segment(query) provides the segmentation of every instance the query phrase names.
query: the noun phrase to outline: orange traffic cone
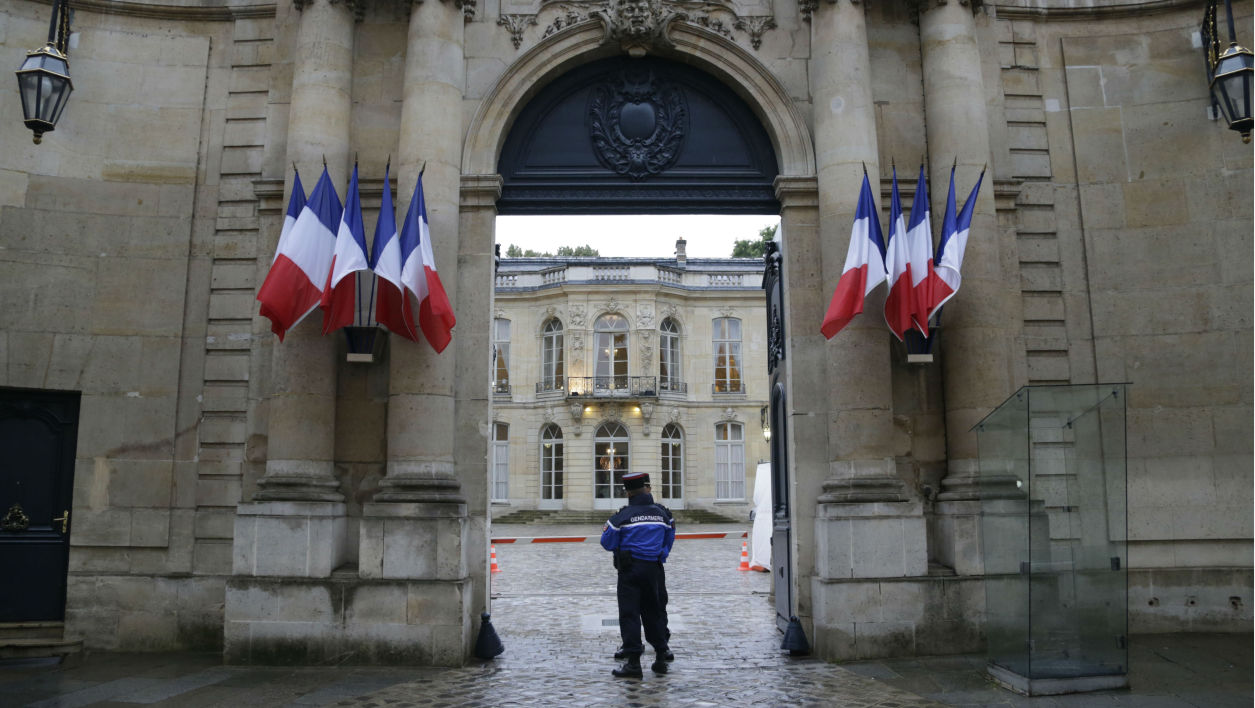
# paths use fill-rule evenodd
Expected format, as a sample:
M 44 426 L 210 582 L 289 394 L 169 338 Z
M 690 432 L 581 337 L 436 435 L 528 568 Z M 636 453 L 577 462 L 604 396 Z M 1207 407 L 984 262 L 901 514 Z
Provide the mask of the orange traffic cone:
M 491 559 L 490 573 L 497 573 L 501 572 L 501 571 L 498 565 L 495 547 L 495 544 L 490 546 L 491 551 L 490 555 Z
M 743 540 L 741 552 L 740 563 L 738 569 L 740 571 L 748 571 L 749 567 L 747 547 L 747 542 Z

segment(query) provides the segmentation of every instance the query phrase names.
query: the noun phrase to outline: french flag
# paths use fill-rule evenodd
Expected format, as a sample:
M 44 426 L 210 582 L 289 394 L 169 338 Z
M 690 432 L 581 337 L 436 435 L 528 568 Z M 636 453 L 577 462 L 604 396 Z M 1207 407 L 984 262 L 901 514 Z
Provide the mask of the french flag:
M 912 327 L 915 300 L 909 272 L 910 264 L 906 224 L 902 213 L 899 190 L 895 167 L 893 171 L 893 178 L 890 217 L 890 231 L 885 260 L 889 290 L 884 307 L 885 319 L 890 329 L 899 340 L 903 339 L 906 331 Z
M 335 235 L 341 216 L 342 207 L 325 167 L 309 200 L 300 211 L 290 231 L 281 237 L 274 261 L 256 297 L 261 304 L 260 313 L 272 321 L 272 330 L 282 341 L 287 330 L 291 329 L 320 304 L 322 292 L 333 257 L 336 239 Z M 298 189 L 294 182 L 294 197 Z
M 825 315 L 820 331 L 827 339 L 831 339 L 858 314 L 862 312 L 866 295 L 885 281 L 887 277 L 884 261 L 885 247 L 877 209 L 874 203 L 868 177 L 865 170 L 854 220 L 847 256 L 842 274 Z
M 414 294 L 419 303 L 419 325 L 430 344 L 437 353 L 442 353 L 451 340 L 451 331 L 456 323 L 453 311 L 438 275 L 434 258 L 420 172 L 400 235 L 401 271 L 401 281 L 405 288 Z
M 272 264 L 284 250 L 288 243 L 292 229 L 296 222 L 306 203 L 306 196 L 298 172 L 294 166 L 294 178 L 293 187 L 275 255 L 272 260 Z
M 932 248 L 931 212 L 924 166 L 921 164 L 907 230 L 906 244 L 908 253 L 912 303 L 911 315 L 914 325 L 925 337 L 929 337 L 928 320 L 928 276 L 933 269 Z
M 395 223 L 395 216 L 390 187 L 390 164 L 386 169 L 383 195 L 372 246 L 371 267 L 378 279 L 378 289 L 376 297 L 376 320 L 394 333 L 413 341 L 418 342 L 418 331 L 414 321 L 411 306 L 402 281 L 402 266 L 401 247 Z
M 358 169 L 355 163 L 346 200 L 345 208 L 338 226 L 332 263 L 327 273 L 320 304 L 324 314 L 322 332 L 325 335 L 345 326 L 353 325 L 357 311 L 358 271 L 370 271 L 366 248 L 360 201 Z
M 936 267 L 930 278 L 928 316 L 932 317 L 944 304 L 958 292 L 961 282 L 961 267 L 970 230 L 971 221 L 978 193 L 985 173 L 984 168 L 959 214 L 955 214 L 954 168 L 952 167 L 946 210 L 943 220 L 942 232 L 935 259 Z

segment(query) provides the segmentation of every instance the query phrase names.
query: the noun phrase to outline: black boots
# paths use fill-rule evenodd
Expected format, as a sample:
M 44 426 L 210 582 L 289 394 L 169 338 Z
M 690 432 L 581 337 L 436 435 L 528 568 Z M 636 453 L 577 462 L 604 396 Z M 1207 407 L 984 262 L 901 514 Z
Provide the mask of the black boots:
M 643 675 L 639 654 L 627 654 L 625 662 L 618 667 L 612 670 L 612 674 L 616 677 L 623 678 L 641 678 Z

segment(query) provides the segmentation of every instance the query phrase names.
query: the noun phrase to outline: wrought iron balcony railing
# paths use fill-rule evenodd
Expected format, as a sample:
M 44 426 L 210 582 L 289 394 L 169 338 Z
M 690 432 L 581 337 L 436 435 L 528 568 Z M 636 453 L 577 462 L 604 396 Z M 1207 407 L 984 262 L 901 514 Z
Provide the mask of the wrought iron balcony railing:
M 559 378 L 545 381 L 540 381 L 535 384 L 536 393 L 539 394 L 551 392 L 559 392 L 564 391 L 565 379 Z
M 655 376 L 594 376 L 592 377 L 569 377 L 567 383 L 569 396 L 577 396 L 598 398 L 603 397 L 655 397 L 658 390 Z
M 506 382 L 495 382 L 493 385 L 493 393 L 500 395 L 511 395 L 511 385 Z
M 682 393 L 687 393 L 687 383 L 674 378 L 660 377 L 659 382 L 659 392 Z

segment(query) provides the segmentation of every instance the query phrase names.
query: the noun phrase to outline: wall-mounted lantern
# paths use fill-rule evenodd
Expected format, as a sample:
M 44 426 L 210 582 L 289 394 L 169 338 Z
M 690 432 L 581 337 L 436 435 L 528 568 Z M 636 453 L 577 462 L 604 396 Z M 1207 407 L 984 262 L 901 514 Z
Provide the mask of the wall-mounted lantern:
M 770 425 L 770 406 L 762 406 L 760 409 L 760 423 L 762 430 L 763 437 L 766 442 L 770 442 L 772 433 Z
M 1221 52 L 1220 48 L 1216 16 L 1217 10 L 1216 0 L 1208 0 L 1202 28 L 1208 79 L 1212 103 L 1223 116 L 1231 129 L 1239 132 L 1244 143 L 1250 143 L 1252 127 L 1251 102 L 1253 66 L 1255 62 L 1251 51 L 1237 44 L 1230 0 L 1225 0 L 1229 45 Z
M 54 0 L 47 44 L 42 48 L 29 52 L 21 67 L 16 71 L 26 127 L 33 131 L 33 140 L 35 144 L 41 143 L 42 135 L 54 129 L 65 107 L 73 87 L 69 74 L 67 48 L 69 33 L 69 11 L 64 0 Z

